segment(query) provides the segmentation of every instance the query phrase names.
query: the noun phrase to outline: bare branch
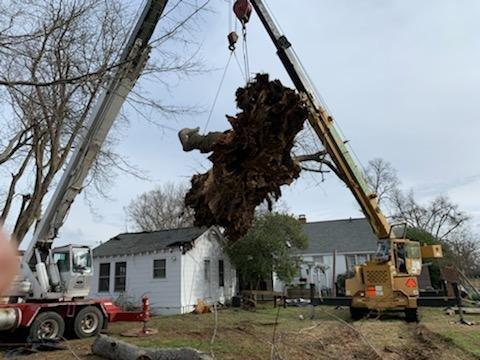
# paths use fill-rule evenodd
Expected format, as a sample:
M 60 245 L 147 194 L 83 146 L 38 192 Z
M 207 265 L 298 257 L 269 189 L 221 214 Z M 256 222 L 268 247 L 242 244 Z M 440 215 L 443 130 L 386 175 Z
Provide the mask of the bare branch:
M 130 219 L 138 230 L 145 231 L 151 231 L 184 227 L 188 227 L 193 225 L 193 211 L 185 206 L 184 200 L 188 187 L 184 184 L 167 183 L 148 192 L 142 194 L 132 201 L 126 209 Z
M 72 151 L 79 143 L 86 120 L 99 93 L 104 88 L 109 75 L 120 67 L 127 66 L 132 59 L 122 63 L 118 60 L 130 27 L 127 21 L 132 20 L 120 0 L 92 0 L 70 1 L 45 0 L 40 2 L 13 2 L 7 12 L 0 10 L 0 91 L 4 92 L 5 105 L 11 109 L 7 128 L 20 130 L 0 153 L 0 164 L 6 159 L 12 160 L 4 165 L 17 170 L 7 184 L 8 194 L 2 201 L 3 214 L 10 217 L 9 222 L 15 224 L 14 233 L 17 240 L 21 241 L 30 228 L 41 215 L 44 198 L 53 185 L 58 173 L 63 169 Z M 199 47 L 182 47 L 181 54 L 171 50 L 167 42 L 179 41 L 189 45 L 188 38 L 182 39 L 182 32 L 190 30 L 188 25 L 207 5 L 198 6 L 182 0 L 177 0 L 176 10 L 170 13 L 159 39 L 155 44 L 157 59 L 153 55 L 145 75 L 156 79 L 156 83 L 168 88 L 167 74 L 191 74 L 202 67 L 196 60 Z M 101 195 L 106 197 L 105 186 L 115 178 L 112 174 L 116 170 L 135 176 L 141 176 L 141 172 L 113 150 L 115 145 L 114 134 L 110 133 L 95 164 L 87 183 Z M 161 114 L 184 114 L 189 108 L 165 105 L 149 94 L 141 93 L 138 89 L 128 101 L 139 106 L 147 106 Z M 21 198 L 18 215 L 8 211 Z M 116 121 L 113 132 L 128 123 Z M 31 150 L 31 161 L 26 161 L 24 156 Z M 181 16 L 177 21 L 172 15 L 178 11 Z

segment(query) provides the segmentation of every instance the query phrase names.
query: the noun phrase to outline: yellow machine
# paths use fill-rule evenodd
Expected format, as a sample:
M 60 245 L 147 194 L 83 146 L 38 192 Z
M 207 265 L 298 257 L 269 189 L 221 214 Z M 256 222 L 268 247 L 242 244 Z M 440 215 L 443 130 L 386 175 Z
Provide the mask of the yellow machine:
M 422 268 L 422 257 L 438 258 L 443 256 L 441 246 L 422 246 L 417 242 L 406 239 L 405 235 L 406 231 L 399 235 L 395 233 L 378 205 L 376 194 L 371 191 L 362 172 L 356 165 L 338 130 L 332 117 L 321 100 L 286 36 L 282 33 L 262 0 L 236 0 L 236 8 L 243 9 L 248 16 L 238 16 L 240 20 L 249 18 L 249 8 L 251 3 L 274 44 L 281 61 L 298 91 L 304 95 L 309 111 L 309 122 L 334 164 L 330 167 L 348 187 L 360 205 L 362 210 L 379 240 L 377 253 L 368 263 L 355 267 L 355 275 L 346 281 L 346 293 L 352 297 L 351 310 L 352 317 L 358 318 L 371 310 L 405 309 L 407 321 L 417 321 L 418 278 Z
M 354 276 L 346 281 L 346 295 L 353 297 L 350 309 L 352 318 L 357 319 L 362 318 L 368 312 L 372 310 L 386 310 L 400 308 L 405 309 L 406 321 L 411 322 L 418 321 L 417 300 L 419 293 L 417 278 L 420 274 L 422 269 L 422 258 L 437 258 L 442 257 L 442 249 L 440 245 L 430 245 L 420 246 L 419 242 L 408 240 L 403 236 L 397 239 L 393 237 L 379 242 L 377 253 L 372 260 L 363 265 L 356 266 Z

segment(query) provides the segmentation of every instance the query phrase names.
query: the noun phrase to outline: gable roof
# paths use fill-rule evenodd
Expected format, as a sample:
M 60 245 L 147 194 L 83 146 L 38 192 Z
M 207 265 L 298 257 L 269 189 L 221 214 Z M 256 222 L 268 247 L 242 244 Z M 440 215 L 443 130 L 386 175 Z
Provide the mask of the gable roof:
M 334 249 L 339 253 L 374 252 L 376 249 L 378 240 L 371 228 L 368 222 L 364 217 L 359 219 L 350 219 L 314 222 L 303 224 L 304 233 L 308 236 L 309 240 L 308 248 L 299 252 L 305 254 L 328 253 L 332 253 Z
M 208 230 L 207 228 L 190 227 L 188 228 L 183 228 L 164 230 L 151 232 L 125 233 L 117 235 L 94 249 L 93 254 L 94 257 L 109 256 L 116 256 L 128 254 L 136 254 L 146 252 L 156 251 L 166 249 L 170 247 L 177 246 L 187 243 L 190 243 L 196 239 Z

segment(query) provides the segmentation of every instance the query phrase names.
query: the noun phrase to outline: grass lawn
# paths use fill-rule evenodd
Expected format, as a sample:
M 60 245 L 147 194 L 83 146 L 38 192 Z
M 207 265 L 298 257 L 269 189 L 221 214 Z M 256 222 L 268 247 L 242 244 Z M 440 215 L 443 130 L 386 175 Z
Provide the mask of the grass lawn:
M 429 308 L 422 311 L 423 316 L 422 323 L 434 332 L 442 336 L 456 346 L 473 354 L 480 358 L 480 315 L 465 315 L 466 320 L 476 323 L 479 323 L 472 326 L 462 325 L 458 324 L 458 316 L 449 316 L 438 309 Z
M 457 318 L 444 315 L 441 309 L 422 308 L 420 313 L 422 319 L 420 325 L 405 323 L 402 316 L 386 316 L 353 322 L 349 320 L 348 308 L 336 309 L 332 307 L 317 307 L 314 311 L 314 318 L 310 320 L 311 308 L 300 308 L 274 309 L 270 305 L 261 308 L 254 312 L 235 309 L 218 310 L 218 322 L 217 335 L 212 347 L 210 343 L 215 325 L 213 314 L 154 317 L 148 325 L 158 330 L 158 334 L 143 338 L 124 338 L 120 334 L 134 327 L 140 328 L 140 324 L 123 323 L 111 324 L 108 330 L 108 334 L 139 346 L 150 347 L 178 347 L 189 346 L 215 355 L 216 359 L 269 359 L 271 355 L 275 322 L 278 313 L 278 325 L 275 331 L 275 351 L 279 359 L 429 359 L 480 359 L 480 325 L 466 326 L 454 322 Z M 85 359 L 97 359 L 89 353 L 92 339 L 68 341 L 70 345 L 79 357 Z M 72 354 L 66 350 L 48 353 L 48 360 L 72 358 Z M 43 353 L 28 357 L 28 359 L 45 359 L 47 355 Z M 469 319 L 475 321 L 472 315 Z

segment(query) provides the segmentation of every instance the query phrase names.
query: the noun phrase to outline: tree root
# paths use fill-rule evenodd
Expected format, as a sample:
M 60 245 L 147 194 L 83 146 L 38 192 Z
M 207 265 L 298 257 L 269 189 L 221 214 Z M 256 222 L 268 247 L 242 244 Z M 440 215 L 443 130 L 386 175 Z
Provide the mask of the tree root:
M 237 107 L 243 111 L 234 116 L 226 116 L 233 129 L 220 133 L 211 133 L 204 136 L 200 135 L 198 129 L 183 129 L 178 135 L 185 151 L 197 149 L 204 153 L 213 152 L 209 157 L 213 164 L 212 168 L 206 173 L 192 176 L 191 187 L 185 198 L 185 204 L 195 210 L 195 226 L 208 226 L 217 225 L 225 228 L 226 235 L 230 241 L 235 241 L 242 237 L 252 225 L 256 207 L 266 200 L 270 204 L 281 196 L 281 186 L 290 184 L 299 176 L 301 169 L 299 162 L 292 158 L 291 152 L 294 145 L 296 135 L 301 131 L 308 114 L 306 106 L 300 95 L 293 90 L 283 86 L 279 80 L 269 81 L 268 75 L 260 74 L 244 88 L 239 88 L 236 93 Z

